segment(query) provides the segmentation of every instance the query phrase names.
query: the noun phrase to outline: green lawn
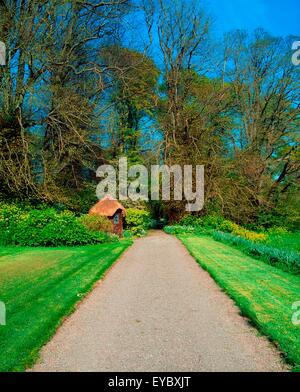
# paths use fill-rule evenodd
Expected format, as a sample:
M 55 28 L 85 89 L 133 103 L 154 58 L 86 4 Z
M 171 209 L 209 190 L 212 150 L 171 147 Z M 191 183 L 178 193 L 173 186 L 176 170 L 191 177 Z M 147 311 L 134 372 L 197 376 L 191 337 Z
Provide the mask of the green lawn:
M 289 233 L 285 234 L 279 234 L 281 235 L 275 234 L 269 234 L 268 237 L 266 244 L 272 246 L 279 248 L 298 251 L 300 254 L 300 233 Z
M 83 298 L 91 289 L 93 285 L 132 242 L 128 240 L 123 240 L 119 242 L 100 245 L 70 248 L 0 248 L 0 301 L 5 302 L 7 313 L 6 326 L 0 326 L 0 371 L 23 371 L 27 366 L 32 365 L 37 358 L 40 349 L 51 337 L 66 315 L 71 314 L 75 304 Z
M 293 313 L 292 306 L 293 302 L 300 301 L 300 277 L 292 275 L 245 255 L 239 250 L 215 241 L 211 237 L 180 234 L 178 237 L 201 266 L 208 271 L 217 282 L 234 300 L 239 307 L 242 313 L 251 319 L 261 331 L 278 344 L 281 350 L 285 355 L 287 360 L 294 365 L 295 370 L 300 370 L 300 325 L 295 325 L 291 322 Z

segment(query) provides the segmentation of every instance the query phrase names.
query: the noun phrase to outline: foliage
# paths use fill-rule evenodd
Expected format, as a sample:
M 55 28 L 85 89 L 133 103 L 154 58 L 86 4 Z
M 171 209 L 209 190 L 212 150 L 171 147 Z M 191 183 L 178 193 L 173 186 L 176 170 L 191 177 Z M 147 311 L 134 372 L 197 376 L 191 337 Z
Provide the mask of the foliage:
M 200 227 L 208 229 L 218 229 L 222 226 L 225 229 L 226 224 L 229 223 L 231 226 L 231 222 L 226 220 L 225 218 L 219 215 L 215 214 L 200 216 L 196 216 L 188 214 L 183 217 L 179 222 L 179 224 L 184 225 L 196 227 Z
M 179 235 L 180 239 L 200 265 L 207 270 L 216 281 L 233 299 L 243 314 L 251 320 L 258 328 L 264 334 L 274 341 L 284 355 L 295 368 L 300 370 L 300 332 L 299 325 L 293 325 L 291 321 L 293 313 L 292 304 L 299 300 L 300 277 L 287 273 L 260 261 L 245 255 L 239 250 L 217 242 L 209 237 L 191 235 Z
M 127 239 L 120 242 L 80 247 L 54 249 L 50 248 L 38 248 L 0 247 L 0 274 L 1 300 L 6 302 L 9 321 L 5 327 L 0 327 L 0 371 L 23 371 L 37 360 L 39 351 L 43 345 L 47 343 L 54 334 L 60 324 L 74 309 L 75 304 L 87 294 L 106 271 L 132 242 Z
M 123 233 L 123 238 L 128 239 L 132 239 L 133 237 L 133 233 L 129 230 L 124 230 Z
M 119 150 L 118 153 L 121 154 L 125 151 L 131 160 L 140 160 L 139 143 L 141 136 L 141 121 L 147 116 L 152 117 L 155 107 L 157 83 L 160 74 L 153 60 L 141 53 L 132 49 L 124 48 L 117 45 L 112 45 L 101 50 L 101 57 L 103 62 L 110 70 L 110 77 L 112 85 L 112 93 L 109 99 L 115 110 L 118 128 L 112 137 L 118 141 L 113 145 L 116 151 L 116 144 Z
M 300 192 L 295 190 L 291 191 L 293 192 L 288 193 L 281 198 L 277 205 L 273 205 L 271 209 L 260 209 L 256 221 L 251 224 L 255 229 L 260 226 L 265 228 L 267 230 L 278 227 L 283 227 L 290 231 L 300 231 L 300 214 L 299 210 L 300 200 Z
M 100 58 L 100 50 L 110 42 L 114 42 L 123 18 L 128 12 L 128 0 L 120 0 L 96 3 L 64 1 L 45 2 L 42 6 L 39 0 L 29 1 L 0 2 L 0 22 L 1 40 L 6 43 L 8 53 L 6 66 L 1 66 L 0 73 L 0 173 L 1 191 L 5 196 L 36 199 L 68 204 L 74 200 L 77 209 L 91 205 L 82 203 L 77 193 L 84 192 L 89 183 L 93 183 L 94 171 L 105 157 L 97 139 L 99 135 L 99 124 L 104 118 L 94 109 L 103 105 L 108 96 L 104 91 L 112 83 L 107 83 L 108 68 Z M 125 67 L 118 65 L 118 69 L 122 75 Z M 91 60 L 95 65 L 90 68 Z M 128 85 L 132 85 L 127 78 Z
M 205 216 L 203 220 L 205 226 L 209 228 L 216 229 L 220 227 L 224 224 L 225 220 L 222 216 L 216 215 L 207 215 L 209 216 Z
M 219 215 L 213 214 L 215 215 L 207 215 L 199 217 L 190 215 L 185 216 L 179 223 L 183 225 L 188 225 L 192 226 L 196 228 L 202 228 L 207 230 L 212 229 L 232 233 L 241 237 L 254 241 L 264 241 L 267 239 L 267 235 L 263 233 L 257 233 L 253 231 L 248 230 L 225 218 Z
M 89 230 L 92 231 L 101 231 L 109 233 L 111 233 L 113 229 L 113 225 L 111 221 L 106 217 L 105 216 L 93 215 L 83 215 L 79 218 L 79 222 Z
M 213 238 L 218 241 L 229 244 L 235 246 L 239 248 L 245 253 L 249 255 L 254 256 L 270 264 L 289 272 L 296 274 L 300 274 L 300 255 L 296 252 L 291 250 L 281 249 L 271 246 L 254 242 L 248 239 L 242 238 L 238 236 L 231 234 L 217 231 L 213 233 Z
M 238 225 L 234 224 L 232 226 L 232 234 L 246 239 L 252 241 L 256 242 L 257 241 L 266 241 L 268 237 L 267 238 L 267 234 L 263 233 L 259 233 L 252 231 L 246 229 Z
M 78 220 L 74 214 L 68 211 L 58 212 L 52 208 L 41 210 L 33 209 L 28 211 L 24 211 L 17 206 L 4 204 L 0 208 L 0 239 L 1 243 L 6 245 L 13 244 L 25 246 L 60 246 L 64 245 L 69 246 L 102 243 L 113 239 L 106 233 L 93 231 L 89 230 Z
M 280 235 L 278 236 L 284 235 L 289 233 L 288 229 L 285 227 L 279 226 L 277 227 L 273 227 L 268 230 L 268 233 L 272 235 Z
M 68 194 L 67 201 L 63 204 L 64 208 L 75 212 L 81 214 L 88 214 L 90 207 L 94 205 L 99 201 L 96 195 L 95 189 L 95 185 L 91 182 L 85 181 L 82 185 L 82 189 L 77 191 L 74 195 L 71 189 L 72 194 Z
M 133 235 L 137 236 L 141 236 L 145 235 L 147 231 L 151 226 L 151 221 L 150 214 L 148 211 L 135 208 L 129 208 L 126 210 L 125 227 L 126 229 L 130 230 Z
M 259 258 L 271 264 L 273 264 L 289 272 L 298 273 L 300 268 L 300 256 L 296 252 L 290 249 L 300 250 L 300 239 L 299 234 L 289 234 L 285 228 L 279 227 L 270 229 L 264 233 L 259 233 L 244 228 L 229 220 L 217 215 L 195 217 L 191 215 L 187 215 L 181 220 L 179 225 L 166 226 L 164 229 L 166 233 L 174 235 L 187 233 L 200 234 L 212 234 L 214 239 L 240 247 L 245 253 Z M 289 242 L 284 246 L 282 237 L 289 238 Z
M 224 219 L 216 229 L 226 232 L 233 232 L 236 226 L 237 227 L 239 226 L 235 224 L 232 221 Z
M 206 230 L 201 228 L 190 225 L 173 225 L 171 226 L 166 226 L 164 227 L 164 231 L 168 234 L 174 235 L 178 234 L 191 233 L 198 233 L 203 232 Z
M 250 34 L 238 30 L 225 36 L 217 53 L 211 50 L 210 21 L 198 0 L 166 1 L 143 1 L 143 7 L 130 7 L 130 0 L 118 0 L 105 2 L 63 1 L 41 2 L 37 0 L 25 1 L 0 1 L 0 37 L 7 47 L 7 64 L 0 69 L 0 197 L 46 202 L 49 206 L 58 203 L 73 211 L 85 213 L 95 201 L 95 171 L 101 163 L 117 163 L 119 156 L 128 156 L 130 163 L 196 165 L 200 163 L 205 166 L 205 198 L 204 213 L 211 216 L 204 225 L 219 230 L 218 215 L 222 215 L 242 226 L 254 231 L 261 227 L 284 226 L 293 231 L 300 230 L 300 144 L 299 133 L 300 111 L 299 67 L 293 67 L 290 60 L 291 50 L 289 39 L 274 37 L 260 28 Z M 177 222 L 185 212 L 185 200 L 159 202 L 163 210 L 159 216 L 166 217 L 170 223 Z M 134 29 L 134 42 L 120 36 L 129 20 L 145 20 L 147 26 L 137 23 Z M 158 38 L 149 40 L 149 51 L 144 48 L 144 31 Z M 162 60 L 158 69 L 155 63 L 158 55 Z M 229 222 L 220 229 L 230 232 Z M 227 65 L 221 71 L 217 65 L 222 63 Z M 204 71 L 213 66 L 209 75 Z
M 187 214 L 179 221 L 179 225 L 188 226 L 204 226 L 204 218 L 199 216 L 195 216 L 193 215 Z
M 280 234 L 272 232 L 268 234 L 268 239 L 266 242 L 267 245 L 277 248 L 298 251 L 296 252 L 300 253 L 300 232 L 290 233 L 285 233 L 283 232 Z

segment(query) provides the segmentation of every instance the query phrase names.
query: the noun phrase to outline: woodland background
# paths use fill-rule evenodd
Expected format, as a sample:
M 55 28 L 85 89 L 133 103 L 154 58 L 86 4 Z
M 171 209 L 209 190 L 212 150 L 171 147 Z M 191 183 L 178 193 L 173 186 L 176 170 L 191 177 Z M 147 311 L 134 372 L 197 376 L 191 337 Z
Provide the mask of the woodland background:
M 262 29 L 251 32 L 238 30 L 227 33 L 221 42 L 216 42 L 213 33 L 213 20 L 198 1 L 142 0 L 72 1 L 0 0 L 0 38 L 7 46 L 7 63 L 0 70 L 0 198 L 5 201 L 52 206 L 58 209 L 66 208 L 78 212 L 86 212 L 96 200 L 96 168 L 103 163 L 115 164 L 119 157 L 127 156 L 131 164 L 205 164 L 205 209 L 199 214 L 219 214 L 240 224 L 255 227 L 285 226 L 296 230 L 300 224 L 300 68 L 291 63 L 291 46 L 296 37 L 274 37 Z M 150 202 L 148 206 L 156 218 L 164 217 L 172 222 L 184 217 L 186 202 Z

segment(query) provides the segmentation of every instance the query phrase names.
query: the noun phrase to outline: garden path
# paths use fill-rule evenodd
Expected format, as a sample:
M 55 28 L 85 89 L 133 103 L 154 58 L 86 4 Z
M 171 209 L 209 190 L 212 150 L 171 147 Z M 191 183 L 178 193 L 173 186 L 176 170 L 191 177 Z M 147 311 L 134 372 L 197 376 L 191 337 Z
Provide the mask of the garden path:
M 288 369 L 282 363 L 280 355 L 268 340 L 257 333 L 239 313 L 235 305 L 188 253 L 179 240 L 162 232 L 152 232 L 149 236 L 136 240 L 133 246 L 127 250 L 106 276 L 82 302 L 77 309 L 64 323 L 50 342 L 43 348 L 40 360 L 32 371 L 280 371 Z

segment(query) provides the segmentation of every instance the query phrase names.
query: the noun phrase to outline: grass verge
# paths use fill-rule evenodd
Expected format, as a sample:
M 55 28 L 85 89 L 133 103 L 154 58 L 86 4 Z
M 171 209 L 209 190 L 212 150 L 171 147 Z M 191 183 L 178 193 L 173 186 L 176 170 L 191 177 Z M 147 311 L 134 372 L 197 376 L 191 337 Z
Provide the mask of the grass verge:
M 34 363 L 38 357 L 39 350 L 53 335 L 63 319 L 73 311 L 75 306 L 91 289 L 95 283 L 132 242 L 128 240 L 123 240 L 119 242 L 105 244 L 70 248 L 12 248 L 0 247 L 0 301 L 4 302 L 6 307 L 6 326 L 0 326 L 0 371 L 23 371 Z
M 298 275 L 300 275 L 300 255 L 297 251 L 292 250 L 277 248 L 273 246 L 267 245 L 263 243 L 251 241 L 229 233 L 214 231 L 212 234 L 213 239 L 236 247 L 242 251 L 250 256 L 257 258 L 263 261 L 281 269 L 284 271 Z
M 266 335 L 278 346 L 288 362 L 292 364 L 295 371 L 300 371 L 300 325 L 293 325 L 292 320 L 294 312 L 291 305 L 300 300 L 300 276 L 295 276 L 246 255 L 239 250 L 227 245 L 214 241 L 211 237 L 188 234 L 179 234 L 177 236 L 187 248 L 191 254 L 204 269 L 208 271 L 215 280 L 234 301 L 240 309 L 242 314 L 248 317 L 258 328 L 262 333 Z
M 300 235 L 299 231 L 294 233 L 290 233 L 280 234 L 272 233 L 268 234 L 267 245 L 273 246 L 280 249 L 284 249 L 297 251 L 300 255 Z

